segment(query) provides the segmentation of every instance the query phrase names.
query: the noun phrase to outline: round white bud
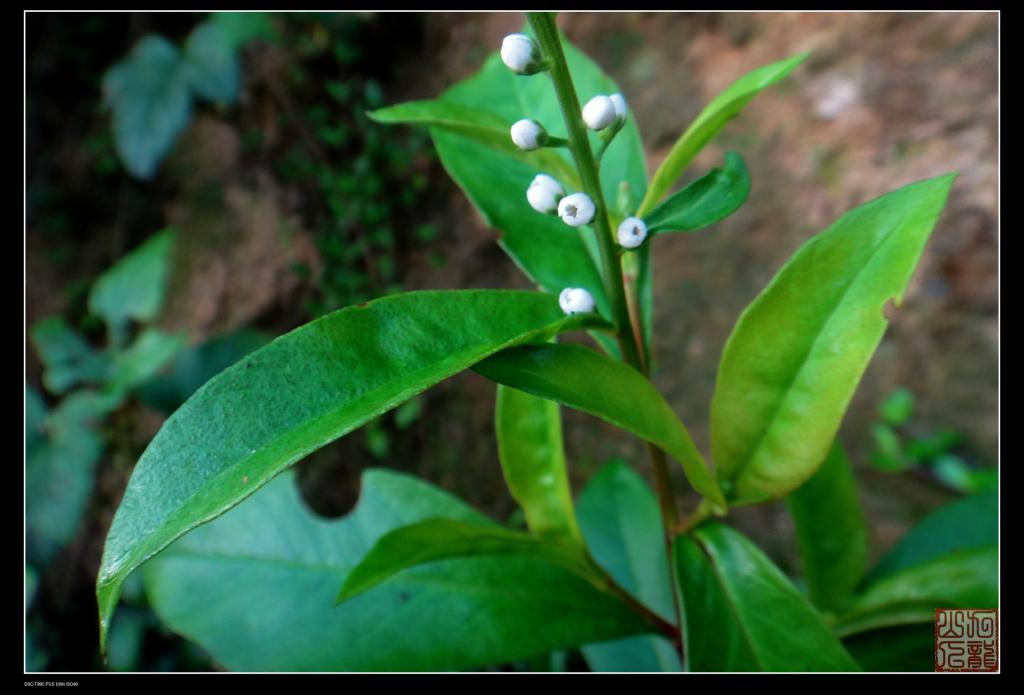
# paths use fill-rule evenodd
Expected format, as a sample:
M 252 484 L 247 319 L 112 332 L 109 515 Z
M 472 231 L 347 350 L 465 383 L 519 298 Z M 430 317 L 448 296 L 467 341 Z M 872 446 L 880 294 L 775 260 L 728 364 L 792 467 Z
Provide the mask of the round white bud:
M 541 67 L 542 58 L 540 50 L 532 38 L 524 34 L 510 34 L 504 38 L 500 52 L 502 60 L 509 69 L 518 74 L 528 75 L 538 72 Z
M 553 178 L 544 174 L 538 174 L 533 180 L 527 190 L 527 199 L 532 208 L 541 213 L 546 214 L 554 213 L 558 208 L 558 204 L 564 195 L 564 188 Z
M 616 121 L 625 121 L 628 115 L 628 106 L 622 94 L 617 93 L 609 96 L 609 98 L 613 104 L 615 112 Z
M 596 131 L 600 131 L 612 124 L 616 118 L 616 111 L 612 99 L 607 96 L 600 95 L 592 98 L 585 104 L 582 110 L 582 116 L 584 121 L 588 128 Z
M 595 205 L 589 196 L 584 193 L 575 193 L 561 199 L 558 204 L 558 215 L 565 223 L 574 226 L 580 226 L 588 224 L 593 218 L 595 213 Z
M 620 224 L 617 230 L 617 239 L 620 245 L 628 249 L 633 249 L 639 247 L 646 239 L 648 232 L 647 227 L 643 220 L 637 217 L 629 217 Z
M 566 314 L 571 315 L 582 313 L 588 313 L 594 311 L 595 305 L 595 301 L 592 295 L 586 290 L 582 288 L 566 288 L 559 294 L 559 305 Z
M 537 149 L 543 146 L 547 142 L 548 134 L 544 127 L 537 121 L 529 119 L 522 119 L 513 124 L 511 128 L 511 139 L 518 148 L 522 150 L 528 151 Z

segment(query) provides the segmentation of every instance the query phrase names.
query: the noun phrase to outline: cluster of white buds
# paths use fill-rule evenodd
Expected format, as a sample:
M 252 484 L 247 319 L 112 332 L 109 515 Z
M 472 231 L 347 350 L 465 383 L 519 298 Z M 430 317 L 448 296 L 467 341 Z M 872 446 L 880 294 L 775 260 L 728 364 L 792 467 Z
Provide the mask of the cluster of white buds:
M 638 247 L 645 241 L 648 232 L 647 227 L 643 220 L 637 217 L 629 217 L 620 224 L 617 230 L 617 239 L 620 245 L 628 249 L 633 249 Z
M 526 151 L 532 151 L 544 146 L 548 140 L 548 134 L 545 128 L 539 122 L 529 119 L 521 119 L 512 125 L 511 130 L 511 138 L 516 146 L 520 149 Z
M 599 95 L 592 98 L 585 104 L 582 110 L 582 118 L 589 129 L 600 131 L 610 126 L 623 123 L 628 115 L 628 110 L 624 97 L 619 93 L 608 96 L 604 95 Z
M 566 314 L 571 315 L 582 313 L 588 313 L 594 311 L 595 305 L 595 301 L 593 297 L 586 289 L 580 288 L 566 288 L 559 294 L 559 305 Z
M 506 66 L 514 72 L 521 75 L 530 75 L 542 71 L 545 67 L 542 54 L 539 48 L 532 38 L 524 34 L 510 34 L 504 38 L 500 52 L 501 57 Z
M 527 190 L 527 200 L 533 209 L 543 214 L 550 214 L 556 212 L 560 201 L 566 193 L 557 180 L 545 174 L 538 174 L 533 180 Z
M 581 192 L 572 194 L 561 199 L 557 207 L 559 217 L 568 225 L 576 227 L 585 225 L 591 222 L 595 214 L 596 209 L 593 200 L 586 194 Z

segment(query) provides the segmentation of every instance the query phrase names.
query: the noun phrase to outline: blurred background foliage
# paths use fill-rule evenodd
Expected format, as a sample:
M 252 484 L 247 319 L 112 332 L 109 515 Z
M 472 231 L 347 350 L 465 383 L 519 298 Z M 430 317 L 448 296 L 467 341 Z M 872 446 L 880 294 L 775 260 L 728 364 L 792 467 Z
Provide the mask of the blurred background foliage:
M 471 72 L 523 19 L 515 14 L 32 14 L 27 15 L 26 444 L 26 667 L 31 670 L 204 670 L 220 668 L 196 646 L 172 634 L 153 616 L 138 580 L 130 581 L 112 627 L 108 665 L 98 658 L 94 585 L 103 539 L 135 461 L 166 417 L 211 376 L 279 334 L 337 308 L 408 288 L 528 287 L 436 161 L 426 132 L 377 126 L 364 112 L 399 101 L 430 97 Z M 841 436 L 856 467 L 876 560 L 928 512 L 960 496 L 995 489 L 997 441 L 996 16 L 989 14 L 567 15 L 559 20 L 567 35 L 618 79 L 642 128 L 651 169 L 706 100 L 747 69 L 807 49 L 813 56 L 785 85 L 760 97 L 694 165 L 696 173 L 719 161 L 727 148 L 743 152 L 754 180 L 751 199 L 739 214 L 701 235 L 660 239 L 656 270 L 655 378 L 705 450 L 709 401 L 720 349 L 738 314 L 797 245 L 848 207 L 912 180 L 956 168 L 961 176 L 911 289 L 854 400 Z M 333 518 L 352 508 L 361 470 L 374 464 L 415 472 L 513 525 L 523 523 L 498 474 L 492 430 L 493 384 L 464 373 L 313 455 L 297 467 L 300 489 L 314 511 Z M 633 440 L 577 413 L 565 412 L 566 438 L 575 490 L 610 456 L 623 456 L 646 474 L 643 453 Z M 788 572 L 799 574 L 791 521 L 782 504 L 737 510 L 733 520 Z M 579 668 L 578 653 L 504 668 Z

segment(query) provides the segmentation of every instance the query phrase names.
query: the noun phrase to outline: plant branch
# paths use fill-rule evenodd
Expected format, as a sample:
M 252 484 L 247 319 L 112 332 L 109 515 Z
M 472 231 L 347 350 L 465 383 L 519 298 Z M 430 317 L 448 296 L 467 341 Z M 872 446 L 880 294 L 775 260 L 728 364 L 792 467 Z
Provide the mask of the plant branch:
M 605 288 L 614 314 L 613 319 L 618 329 L 617 337 L 624 361 L 646 376 L 648 372 L 646 351 L 635 288 L 636 272 L 630 276 L 633 284 L 632 311 L 627 297 L 622 263 L 610 225 L 609 210 L 601 188 L 598 165 L 591 148 L 580 105 L 564 54 L 553 13 L 526 13 L 549 66 L 549 71 L 566 127 L 569 143 L 584 191 L 594 202 L 596 209 L 593 225 L 596 231 Z M 648 445 L 664 528 L 664 541 L 670 558 L 674 533 L 679 525 L 679 517 L 675 502 L 665 453 L 653 445 Z M 622 598 L 650 621 L 649 610 L 619 588 Z M 674 642 L 678 651 L 682 654 L 681 632 L 675 626 Z M 680 606 L 676 597 L 675 608 L 677 620 L 681 620 Z

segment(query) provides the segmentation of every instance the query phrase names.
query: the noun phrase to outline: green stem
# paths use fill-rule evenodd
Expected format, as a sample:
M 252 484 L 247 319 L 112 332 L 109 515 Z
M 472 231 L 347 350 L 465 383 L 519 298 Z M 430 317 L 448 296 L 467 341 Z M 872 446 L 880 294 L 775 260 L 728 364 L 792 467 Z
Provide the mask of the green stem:
M 608 208 L 601 187 L 597 162 L 591 149 L 578 98 L 564 54 L 553 13 L 527 13 L 530 24 L 550 66 L 549 71 L 566 127 L 569 144 L 584 191 L 594 202 L 596 210 L 593 224 L 596 232 L 605 286 L 618 330 L 618 342 L 625 362 L 644 374 L 649 374 L 637 297 L 633 296 L 634 310 L 630 311 L 624 282 L 622 265 L 610 224 Z M 679 524 L 679 517 L 675 502 L 665 453 L 656 447 L 648 446 L 663 520 L 666 548 L 671 558 L 673 535 Z M 682 654 L 682 634 L 677 631 L 675 641 L 676 649 Z M 682 624 L 678 599 L 675 604 L 677 624 Z
M 606 292 L 613 312 L 613 320 L 619 329 L 619 344 L 626 362 L 639 369 L 642 363 L 632 336 L 626 336 L 631 327 L 618 258 L 608 218 L 608 209 L 601 189 L 597 166 L 589 141 L 579 102 L 562 48 L 553 16 L 548 13 L 528 13 L 528 17 L 545 57 L 551 63 L 549 71 L 566 126 L 568 140 L 584 191 L 595 204 L 596 210 L 593 222 L 597 237 Z

